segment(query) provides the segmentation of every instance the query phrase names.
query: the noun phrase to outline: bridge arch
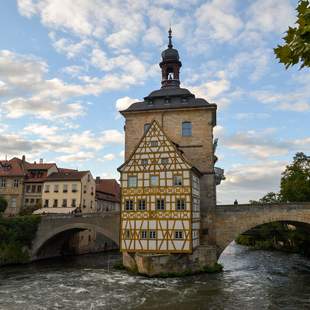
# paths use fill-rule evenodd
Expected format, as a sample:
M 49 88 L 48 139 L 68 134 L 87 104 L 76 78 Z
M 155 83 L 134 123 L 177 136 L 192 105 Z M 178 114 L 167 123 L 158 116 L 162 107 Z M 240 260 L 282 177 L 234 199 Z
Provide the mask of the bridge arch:
M 253 207 L 246 204 L 243 208 L 243 206 L 227 208 L 218 208 L 212 227 L 214 230 L 213 241 L 216 245 L 217 249 L 217 256 L 219 257 L 226 247 L 241 234 L 261 225 L 274 222 L 288 222 L 302 225 L 305 224 L 310 225 L 310 205 L 302 205 L 294 206 L 296 205 L 261 206 Z
M 34 260 L 38 258 L 38 254 L 42 247 L 54 238 L 56 238 L 62 234 L 68 232 L 75 232 L 87 230 L 91 230 L 97 233 L 102 235 L 108 239 L 112 241 L 117 245 L 119 245 L 118 220 L 118 216 L 111 217 L 83 218 L 85 217 L 67 219 L 67 218 L 58 219 L 48 218 L 42 218 L 42 219 L 37 232 L 36 237 L 32 244 L 31 251 L 31 256 Z

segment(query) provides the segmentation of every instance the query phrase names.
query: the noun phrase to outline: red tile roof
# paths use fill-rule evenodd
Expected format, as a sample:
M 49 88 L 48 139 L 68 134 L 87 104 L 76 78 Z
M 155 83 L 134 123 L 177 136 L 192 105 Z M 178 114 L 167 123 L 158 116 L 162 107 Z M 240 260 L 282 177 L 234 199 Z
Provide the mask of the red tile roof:
M 27 161 L 25 165 L 26 169 L 31 170 L 47 170 L 54 166 L 56 166 L 56 164 L 54 163 L 29 163 Z
M 115 179 L 99 179 L 101 180 L 96 179 L 96 192 L 106 193 L 106 194 L 114 196 L 116 201 L 120 202 L 120 186 Z
M 25 171 L 24 169 L 22 160 L 19 159 L 15 157 L 9 160 L 1 160 L 0 163 L 0 176 L 23 176 L 25 175 Z
M 55 172 L 49 175 L 46 179 L 46 181 L 67 181 L 65 180 L 71 181 L 80 180 L 90 171 L 79 171 L 73 170 L 75 171 L 59 172 Z

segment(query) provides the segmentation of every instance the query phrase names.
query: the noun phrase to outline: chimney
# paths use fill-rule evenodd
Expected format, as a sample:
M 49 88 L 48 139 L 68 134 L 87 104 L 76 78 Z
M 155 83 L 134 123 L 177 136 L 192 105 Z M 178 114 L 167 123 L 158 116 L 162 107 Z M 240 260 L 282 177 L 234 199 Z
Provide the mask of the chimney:
M 26 156 L 24 154 L 22 157 L 22 162 L 24 163 L 26 160 Z
M 40 158 L 40 164 L 43 164 L 43 158 Z
M 99 184 L 100 182 L 100 177 L 97 176 L 96 179 L 96 183 Z

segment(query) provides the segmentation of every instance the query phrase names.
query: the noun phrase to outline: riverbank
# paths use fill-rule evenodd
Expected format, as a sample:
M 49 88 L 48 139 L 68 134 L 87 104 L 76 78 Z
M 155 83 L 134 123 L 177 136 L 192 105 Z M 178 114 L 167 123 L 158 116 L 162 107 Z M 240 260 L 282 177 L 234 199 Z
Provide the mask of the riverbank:
M 310 237 L 309 230 L 291 224 L 287 224 L 280 222 L 274 222 L 276 223 L 265 224 L 260 226 L 241 235 L 236 239 L 236 243 L 240 245 L 247 246 L 253 249 L 257 250 L 278 251 L 290 253 L 297 253 L 309 258 L 310 256 Z

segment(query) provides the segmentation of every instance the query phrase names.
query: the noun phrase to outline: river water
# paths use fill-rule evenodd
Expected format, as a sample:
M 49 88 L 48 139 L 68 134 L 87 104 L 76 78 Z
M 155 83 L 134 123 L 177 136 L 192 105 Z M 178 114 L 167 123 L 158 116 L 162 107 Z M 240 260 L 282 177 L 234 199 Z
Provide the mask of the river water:
M 160 279 L 151 279 L 139 276 L 132 276 L 123 271 L 117 271 L 112 269 L 113 264 L 120 259 L 119 253 L 115 252 L 58 259 L 44 261 L 24 266 L 13 266 L 0 268 L 0 309 L 13 310 L 60 309 L 64 310 L 81 309 L 93 310 L 102 309 L 167 309 L 171 310 L 198 309 L 310 309 L 310 261 L 298 255 L 263 251 L 253 251 L 233 243 L 226 250 L 222 255 L 220 261 L 224 266 L 224 272 L 217 274 L 207 274 L 182 278 Z

